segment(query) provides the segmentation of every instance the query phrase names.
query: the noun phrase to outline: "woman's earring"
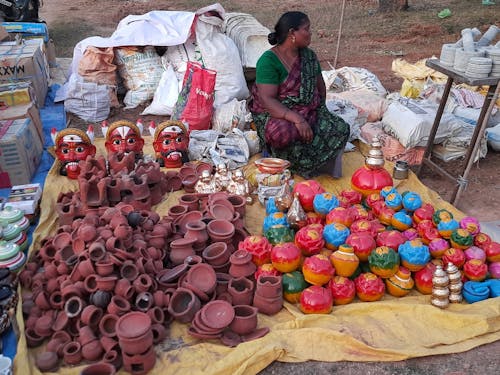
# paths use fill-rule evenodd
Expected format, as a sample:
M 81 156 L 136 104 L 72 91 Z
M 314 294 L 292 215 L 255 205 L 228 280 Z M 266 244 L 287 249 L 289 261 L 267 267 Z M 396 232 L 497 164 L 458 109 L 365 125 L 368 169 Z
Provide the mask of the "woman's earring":
M 295 43 L 296 42 L 296 38 L 293 34 L 292 36 L 292 42 Z

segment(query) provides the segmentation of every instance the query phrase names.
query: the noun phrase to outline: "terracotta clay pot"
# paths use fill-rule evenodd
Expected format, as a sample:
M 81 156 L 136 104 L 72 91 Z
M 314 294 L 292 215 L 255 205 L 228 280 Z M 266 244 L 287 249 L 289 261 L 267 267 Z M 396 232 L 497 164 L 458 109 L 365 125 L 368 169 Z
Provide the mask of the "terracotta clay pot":
M 75 341 L 71 341 L 66 344 L 63 349 L 63 359 L 66 365 L 78 365 L 82 360 L 81 345 L 79 342 Z
M 89 361 L 95 361 L 101 357 L 103 353 L 103 349 L 101 344 L 99 340 L 95 339 L 95 340 L 91 341 L 84 345 L 82 345 L 82 357 L 85 359 Z
M 100 332 L 102 336 L 110 337 L 111 338 L 116 337 L 116 324 L 118 320 L 119 316 L 112 314 L 105 314 L 99 323 L 99 332 Z
M 161 324 L 153 324 L 151 328 L 153 335 L 153 343 L 156 345 L 164 341 L 167 336 L 167 329 Z
M 196 239 L 190 238 L 181 238 L 176 240 L 175 240 L 170 243 L 170 249 L 169 258 L 172 263 L 176 265 L 183 263 L 186 257 L 196 255 L 192 245 L 196 242 Z
M 175 319 L 182 323 L 186 323 L 192 321 L 195 314 L 201 307 L 201 302 L 197 296 L 190 290 L 185 288 L 179 287 L 173 294 L 171 298 L 169 303 L 168 310 L 169 314 Z
M 103 310 L 100 308 L 96 306 L 92 305 L 87 305 L 83 310 L 81 315 L 81 319 L 82 323 L 92 327 L 96 327 L 101 319 L 103 315 Z
M 187 283 L 193 286 L 207 294 L 211 294 L 215 289 L 217 283 L 216 274 L 212 267 L 207 264 L 201 263 L 193 266 L 187 273 L 186 279 Z
M 230 257 L 230 262 L 231 264 L 229 270 L 229 274 L 234 277 L 249 277 L 255 273 L 257 266 L 252 262 L 252 254 L 247 251 L 242 249 L 243 250 L 238 250 L 233 253 Z
M 33 327 L 27 327 L 25 331 L 25 335 L 27 343 L 27 346 L 31 348 L 37 347 L 39 346 L 44 342 L 45 338 L 41 336 L 36 333 Z
M 145 349 L 153 345 L 153 335 L 151 331 L 151 320 L 149 316 L 142 312 L 133 311 L 126 314 L 119 319 L 116 325 L 116 329 L 119 341 L 120 349 L 121 347 L 123 353 L 136 354 L 144 353 Z
M 83 346 L 97 338 L 92 328 L 88 326 L 82 326 L 79 331 L 78 342 Z
M 283 298 L 282 294 L 278 295 L 274 297 L 265 297 L 259 294 L 255 293 L 253 300 L 253 306 L 258 308 L 258 312 L 268 315 L 273 315 L 279 312 L 283 306 Z
M 216 219 L 211 221 L 207 225 L 207 231 L 212 242 L 225 241 L 229 241 L 234 234 L 235 230 L 234 224 L 227 220 L 222 220 Z
M 255 294 L 258 294 L 263 297 L 268 298 L 275 298 L 282 295 L 283 291 L 282 284 L 282 280 L 281 276 L 274 276 L 268 275 L 270 276 L 262 276 L 257 279 Z
M 117 295 L 121 296 L 128 300 L 130 300 L 135 292 L 135 291 L 130 281 L 125 278 L 121 278 L 123 279 L 119 279 L 115 285 L 114 293 Z
M 156 353 L 153 347 L 151 346 L 148 351 L 142 354 L 134 355 L 129 355 L 126 353 L 122 353 L 123 357 L 123 366 L 125 370 L 134 374 L 145 374 L 155 367 L 156 359 Z
M 116 370 L 114 366 L 110 363 L 103 362 L 99 362 L 86 366 L 80 373 L 80 375 L 114 375 L 116 374 Z
M 174 205 L 169 208 L 168 212 L 168 216 L 169 216 L 174 219 L 188 212 L 188 208 L 186 205 L 182 205 L 178 204 L 180 205 Z
M 193 238 L 196 240 L 193 245 L 195 247 L 204 246 L 209 238 L 206 228 L 206 224 L 200 220 L 196 220 L 198 221 L 193 221 L 186 224 L 186 231 L 184 237 L 187 238 Z
M 213 266 L 220 266 L 228 262 L 231 255 L 228 247 L 225 242 L 214 242 L 208 246 L 204 249 L 202 255 L 204 260 L 209 264 Z
M 56 372 L 59 367 L 59 359 L 56 353 L 54 352 L 47 351 L 45 352 L 38 353 L 35 359 L 35 363 L 39 370 L 43 372 Z
M 71 296 L 66 302 L 64 307 L 66 314 L 69 318 L 73 318 L 79 316 L 85 306 L 85 303 L 80 297 L 76 296 Z
M 123 297 L 122 296 L 114 295 L 111 299 L 110 303 L 107 307 L 107 313 L 119 316 L 123 315 L 127 313 L 131 310 L 131 305 L 129 301 Z
M 187 207 L 189 212 L 190 211 L 195 211 L 199 209 L 199 198 L 197 194 L 183 194 L 179 199 L 179 204 Z
M 250 280 L 244 277 L 240 277 L 231 279 L 228 284 L 228 292 L 231 296 L 233 305 L 249 305 L 252 303 L 253 295 L 254 283 Z
M 240 335 L 248 334 L 256 329 L 258 321 L 257 313 L 258 309 L 255 307 L 247 305 L 234 305 L 234 311 L 235 315 L 233 320 L 229 326 L 232 331 Z

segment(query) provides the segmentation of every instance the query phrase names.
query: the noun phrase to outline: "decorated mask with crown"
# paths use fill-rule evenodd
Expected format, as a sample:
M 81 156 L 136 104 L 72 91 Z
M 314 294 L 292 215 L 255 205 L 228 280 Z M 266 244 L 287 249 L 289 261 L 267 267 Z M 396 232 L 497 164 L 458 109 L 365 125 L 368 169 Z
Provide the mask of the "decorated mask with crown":
M 118 156 L 124 156 L 134 151 L 136 159 L 142 158 L 143 154 L 144 139 L 142 137 L 142 122 L 139 120 L 135 123 L 125 120 L 119 120 L 108 125 L 107 121 L 102 121 L 102 131 L 105 138 L 105 147 L 108 153 L 108 157 L 112 154 L 118 154 Z
M 170 168 L 177 168 L 181 167 L 183 163 L 189 161 L 188 154 L 189 136 L 187 128 L 181 121 L 173 120 L 168 120 L 155 126 L 153 122 L 149 127 L 150 132 L 153 137 L 153 146 L 156 158 L 160 166 Z
M 89 125 L 87 132 L 81 130 L 76 128 L 68 128 L 58 131 L 54 127 L 51 132 L 51 136 L 55 146 L 55 154 L 61 165 L 60 168 L 60 174 L 72 179 L 77 179 L 80 173 L 79 161 L 84 160 L 89 156 L 95 156 L 96 152 L 96 147 L 93 145 L 94 133 L 92 125 Z

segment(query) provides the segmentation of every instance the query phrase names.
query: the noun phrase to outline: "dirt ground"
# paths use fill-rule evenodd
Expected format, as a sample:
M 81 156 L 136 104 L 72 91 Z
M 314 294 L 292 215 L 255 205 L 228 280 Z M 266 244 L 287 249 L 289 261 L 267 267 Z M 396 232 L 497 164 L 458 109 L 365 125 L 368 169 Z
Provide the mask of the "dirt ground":
M 390 68 L 394 58 L 401 58 L 412 63 L 420 59 L 439 55 L 442 44 L 454 42 L 460 38 L 460 31 L 466 27 L 477 27 L 483 32 L 494 22 L 499 26 L 500 2 L 490 6 L 482 6 L 480 0 L 431 0 L 409 1 L 410 9 L 406 12 L 380 14 L 377 10 L 377 0 L 347 0 L 338 55 L 336 55 L 342 0 L 310 0 L 306 2 L 262 0 L 251 2 L 244 0 L 220 1 L 227 12 L 242 12 L 252 14 L 265 26 L 272 28 L 281 13 L 288 10 L 301 10 L 307 13 L 311 20 L 314 32 L 312 46 L 320 58 L 324 69 L 330 69 L 337 60 L 336 67 L 349 66 L 365 67 L 376 75 L 388 91 L 399 91 L 403 79 L 394 75 Z M 129 14 L 142 14 L 151 10 L 194 10 L 214 2 L 191 0 L 133 0 L 129 1 L 115 0 L 44 0 L 40 17 L 47 22 L 51 36 L 55 41 L 57 56 L 71 58 L 74 44 L 88 36 L 109 36 L 122 18 Z M 464 353 L 414 359 L 393 363 L 335 363 L 311 362 L 296 364 L 275 363 L 264 370 L 261 374 L 361 374 L 496 374 L 500 365 L 500 341 Z M 487 157 L 474 165 L 469 176 L 469 184 L 457 207 L 467 214 L 478 217 L 481 221 L 500 220 L 500 190 L 498 166 L 500 162 L 500 153 L 489 150 Z M 423 182 L 447 200 L 454 187 L 453 183 L 427 171 L 422 178 Z M 447 170 L 457 175 L 463 168 L 463 161 L 443 164 Z M 453 16 L 443 19 L 437 18 L 437 12 L 449 7 Z M 123 116 L 123 112 L 115 112 L 113 116 Z

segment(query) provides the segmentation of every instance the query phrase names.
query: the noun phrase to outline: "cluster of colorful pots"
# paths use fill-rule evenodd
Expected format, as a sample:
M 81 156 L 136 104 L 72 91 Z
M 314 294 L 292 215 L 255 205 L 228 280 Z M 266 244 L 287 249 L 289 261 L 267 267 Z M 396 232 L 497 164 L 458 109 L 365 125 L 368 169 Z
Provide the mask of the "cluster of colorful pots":
M 7 205 L 4 209 L 0 210 L 0 268 L 4 268 L 13 271 L 17 271 L 25 264 L 26 260 L 25 252 L 26 252 L 28 245 L 27 233 L 30 225 L 29 219 L 25 216 L 23 211 Z
M 500 245 L 480 230 L 479 222 L 470 216 L 455 220 L 452 213 L 444 209 L 436 210 L 432 205 L 423 203 L 421 198 L 416 192 L 406 191 L 401 194 L 392 186 L 383 187 L 379 191 L 364 195 L 357 191 L 344 190 L 337 196 L 327 192 L 314 180 L 298 183 L 294 188 L 307 214 L 307 223 L 295 232 L 286 221 L 286 212 L 277 211 L 274 207 L 267 208 L 263 224 L 263 235 L 250 237 L 239 245 L 254 254 L 254 260 L 259 267 L 282 275 L 284 298 L 291 303 L 299 303 L 303 313 L 329 313 L 334 305 L 349 303 L 356 297 L 362 301 L 378 301 L 387 293 L 396 297 L 405 296 L 415 288 L 423 294 L 432 294 L 432 276 L 436 264 L 447 265 L 450 261 L 460 270 L 464 281 L 493 283 L 500 278 Z

